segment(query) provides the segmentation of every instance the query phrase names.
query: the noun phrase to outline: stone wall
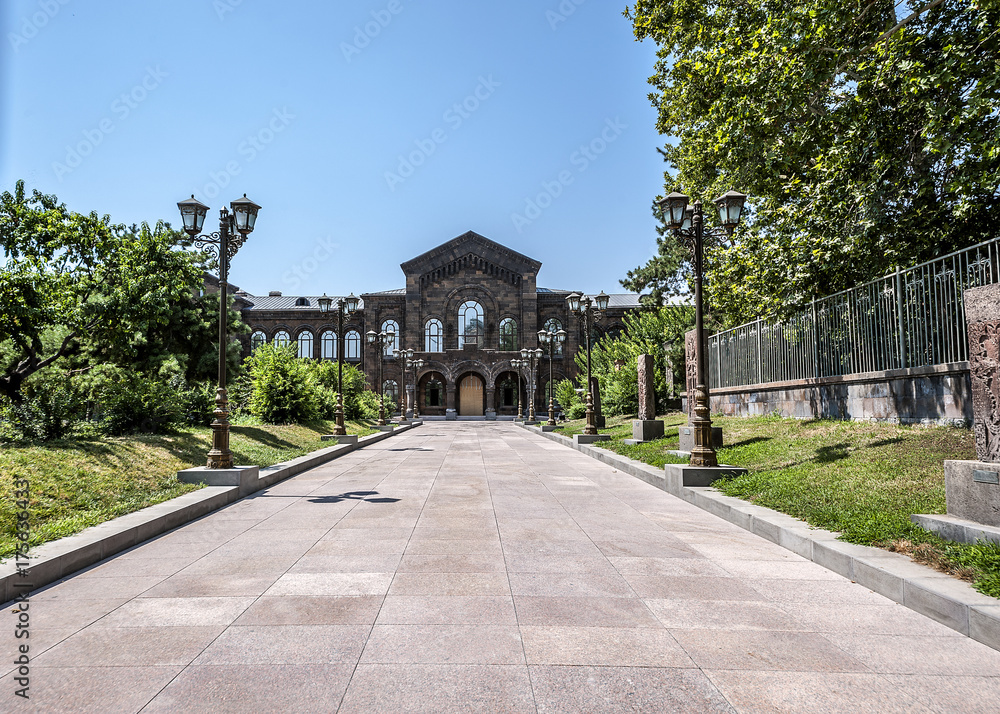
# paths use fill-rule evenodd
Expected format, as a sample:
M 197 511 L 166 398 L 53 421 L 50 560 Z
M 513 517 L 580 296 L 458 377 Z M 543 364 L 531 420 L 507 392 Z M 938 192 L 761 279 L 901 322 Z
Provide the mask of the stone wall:
M 710 388 L 712 414 L 731 416 L 775 415 L 805 419 L 816 418 L 969 426 L 973 419 L 971 389 L 968 362 L 958 362 L 949 364 L 812 379 L 794 380 L 747 387 Z

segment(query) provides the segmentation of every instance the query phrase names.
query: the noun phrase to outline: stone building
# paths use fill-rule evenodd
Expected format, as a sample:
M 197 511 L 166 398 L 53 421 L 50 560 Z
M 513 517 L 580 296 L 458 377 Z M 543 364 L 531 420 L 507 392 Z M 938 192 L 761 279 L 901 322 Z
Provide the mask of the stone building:
M 403 387 L 413 397 L 414 379 L 412 369 L 404 378 L 402 361 L 394 356 L 397 349 L 412 349 L 425 363 L 416 378 L 415 394 L 420 415 L 453 418 L 460 416 L 511 417 L 517 414 L 519 400 L 526 399 L 526 385 L 509 363 L 525 348 L 537 348 L 539 329 L 566 330 L 568 339 L 553 357 L 553 382 L 577 376 L 573 355 L 585 344 L 581 317 L 569 313 L 566 298 L 572 291 L 538 287 L 536 282 L 541 263 L 470 231 L 402 264 L 406 288 L 388 291 L 361 293 L 359 309 L 344 320 L 344 359 L 363 368 L 371 385 L 376 385 L 379 365 L 387 397 L 399 404 Z M 321 314 L 316 296 L 286 296 L 277 291 L 260 297 L 240 291 L 238 307 L 253 333 L 246 339 L 245 352 L 264 342 L 296 343 L 300 357 L 336 360 L 339 347 L 336 312 Z M 621 332 L 623 315 L 639 306 L 636 294 L 612 294 L 604 317 L 594 328 L 594 337 Z M 536 411 L 547 403 L 549 365 L 547 353 L 539 364 L 536 386 Z M 380 354 L 364 340 L 368 330 L 385 331 L 390 328 L 398 337 Z

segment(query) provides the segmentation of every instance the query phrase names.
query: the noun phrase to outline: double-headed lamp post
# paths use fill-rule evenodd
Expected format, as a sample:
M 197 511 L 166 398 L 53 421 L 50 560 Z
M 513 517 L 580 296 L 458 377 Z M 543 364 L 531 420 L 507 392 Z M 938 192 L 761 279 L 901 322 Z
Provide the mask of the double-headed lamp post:
M 524 364 L 522 360 L 518 358 L 515 358 L 510 360 L 511 367 L 516 370 L 518 377 L 518 411 L 516 419 L 519 420 L 523 420 L 524 416 L 523 411 L 523 401 L 520 397 L 520 382 L 524 377 Z M 525 391 L 527 394 L 527 387 Z
M 521 353 L 521 365 L 527 370 L 527 387 L 529 395 L 528 400 L 528 422 L 535 422 L 535 388 L 537 369 L 538 364 L 544 353 L 541 348 L 532 349 L 522 348 Z
M 714 238 L 732 235 L 739 223 L 746 198 L 745 194 L 734 191 L 729 191 L 714 201 L 718 208 L 722 229 L 705 229 L 702 202 L 697 201 L 689 208 L 689 196 L 674 191 L 659 202 L 667 227 L 686 240 L 693 249 L 695 266 L 696 347 L 696 385 L 694 397 L 695 413 L 692 423 L 694 430 L 695 444 L 692 450 L 690 462 L 692 466 L 718 466 L 718 460 L 713 445 L 706 352 L 703 335 L 703 241 L 706 236 Z
M 591 352 L 591 323 L 599 322 L 608 306 L 609 297 L 603 291 L 592 299 L 577 293 L 573 293 L 566 298 L 570 312 L 578 314 L 583 321 L 585 337 L 587 345 L 587 379 L 586 402 L 586 424 L 584 430 L 584 435 L 598 435 L 596 422 L 592 389 Z
M 228 285 L 229 263 L 254 229 L 259 206 L 245 196 L 230 203 L 231 214 L 224 206 L 220 211 L 220 228 L 217 233 L 201 234 L 209 207 L 196 200 L 192 194 L 190 199 L 178 203 L 185 232 L 194 239 L 195 246 L 218 260 L 220 298 L 218 384 L 214 414 L 215 418 L 211 425 L 213 432 L 213 445 L 208 454 L 207 467 L 211 469 L 228 469 L 233 467 L 233 456 L 229 446 L 228 402 L 226 384 Z
M 344 317 L 348 316 L 358 308 L 359 300 L 353 293 L 345 298 L 339 298 L 337 302 L 338 323 L 337 342 L 338 368 L 338 398 L 334 432 L 334 436 L 346 436 L 346 430 L 344 422 L 343 395 L 343 369 L 344 343 Z M 324 315 L 329 313 L 333 300 L 325 294 L 317 300 L 321 311 Z
M 393 343 L 396 334 L 391 330 L 381 332 L 377 332 L 370 330 L 366 334 L 368 344 L 377 346 L 376 353 L 376 369 L 379 388 L 380 401 L 378 426 L 386 426 L 385 418 L 383 372 L 382 365 L 384 358 L 384 347 L 386 343 Z
M 549 392 L 548 415 L 547 426 L 555 426 L 554 393 L 552 382 L 553 380 L 553 364 L 554 352 L 557 345 L 562 345 L 566 340 L 567 335 L 566 331 L 561 329 L 555 332 L 542 329 L 537 332 L 540 344 L 548 346 L 549 358 L 549 379 L 548 384 Z
M 406 421 L 409 417 L 415 419 L 418 417 L 417 396 L 417 381 L 418 371 L 425 365 L 424 360 L 420 359 L 413 359 L 415 354 L 414 350 L 410 349 L 404 350 L 397 350 L 397 356 L 403 360 L 403 394 L 409 405 L 409 409 L 404 403 L 402 410 L 402 421 Z M 414 376 L 414 394 L 411 402 L 408 393 L 406 390 L 406 376 L 407 370 L 413 368 Z

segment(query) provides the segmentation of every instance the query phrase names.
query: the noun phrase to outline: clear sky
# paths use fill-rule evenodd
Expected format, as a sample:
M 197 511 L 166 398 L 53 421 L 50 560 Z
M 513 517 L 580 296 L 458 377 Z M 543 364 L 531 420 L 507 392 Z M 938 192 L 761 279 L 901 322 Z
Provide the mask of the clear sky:
M 175 203 L 193 193 L 213 208 L 205 227 L 217 230 L 217 209 L 243 193 L 262 206 L 255 232 L 233 261 L 231 280 L 253 294 L 344 294 L 404 287 L 400 263 L 471 229 L 542 262 L 539 286 L 618 293 L 626 271 L 649 260 L 655 249 L 655 224 L 649 205 L 662 188 L 664 166 L 646 79 L 654 71 L 655 45 L 635 42 L 622 4 L 597 0 L 509 0 L 489 3 L 452 0 L 356 0 L 352 2 L 249 0 L 0 0 L 0 188 L 11 191 L 16 179 L 60 198 L 71 210 L 109 214 L 118 223 L 180 221 Z

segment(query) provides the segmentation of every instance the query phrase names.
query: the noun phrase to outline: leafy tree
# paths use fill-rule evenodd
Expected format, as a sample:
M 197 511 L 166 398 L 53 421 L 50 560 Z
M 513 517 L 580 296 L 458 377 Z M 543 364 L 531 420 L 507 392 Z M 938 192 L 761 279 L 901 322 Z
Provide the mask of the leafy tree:
M 654 379 L 658 411 L 666 408 L 668 396 L 666 371 L 668 358 L 673 365 L 674 381 L 684 383 L 684 333 L 694 325 L 694 310 L 686 306 L 665 306 L 657 309 L 631 313 L 624 317 L 624 331 L 617 338 L 603 337 L 592 350 L 592 373 L 599 381 L 603 413 L 610 415 L 636 414 L 638 410 L 638 380 L 637 357 L 643 353 L 654 356 Z M 579 350 L 575 358 L 582 379 L 586 379 L 586 350 Z
M 251 414 L 269 423 L 288 423 L 307 422 L 320 417 L 321 401 L 321 387 L 307 361 L 298 359 L 294 345 L 276 346 L 272 344 L 266 344 L 257 348 L 244 362 L 252 384 L 249 407 Z
M 639 0 L 626 11 L 638 39 L 652 38 L 660 45 L 650 98 L 659 109 L 658 130 L 674 139 L 661 150 L 672 169 L 666 176 L 666 190 L 679 189 L 706 202 L 731 187 L 751 195 L 750 215 L 733 240 L 714 243 L 708 249 L 708 298 L 733 323 L 786 311 L 815 297 L 834 292 L 900 267 L 993 237 L 1000 214 L 1000 152 L 995 141 L 1000 129 L 1000 4 L 965 0 L 929 0 L 906 9 L 886 0 L 806 0 L 802 2 L 706 3 L 693 0 Z M 676 240 L 665 235 L 657 259 L 629 274 L 630 287 L 648 286 L 661 295 L 675 277 Z M 714 207 L 707 203 L 706 218 L 714 220 Z
M 206 365 L 217 363 L 214 330 L 218 296 L 197 297 L 204 279 L 204 256 L 184 249 L 191 245 L 187 236 L 162 223 L 128 227 L 112 224 L 109 217 L 71 212 L 53 196 L 34 191 L 29 198 L 21 180 L 13 191 L 0 194 L 0 246 L 5 260 L 0 269 L 0 393 L 16 405 L 23 402 L 22 388 L 28 378 L 55 363 L 71 365 L 81 371 L 106 363 L 122 365 L 152 376 L 167 362 L 174 358 L 193 380 L 215 372 Z M 246 330 L 234 312 L 230 313 L 234 331 Z M 238 366 L 238 345 L 233 345 L 232 364 Z

